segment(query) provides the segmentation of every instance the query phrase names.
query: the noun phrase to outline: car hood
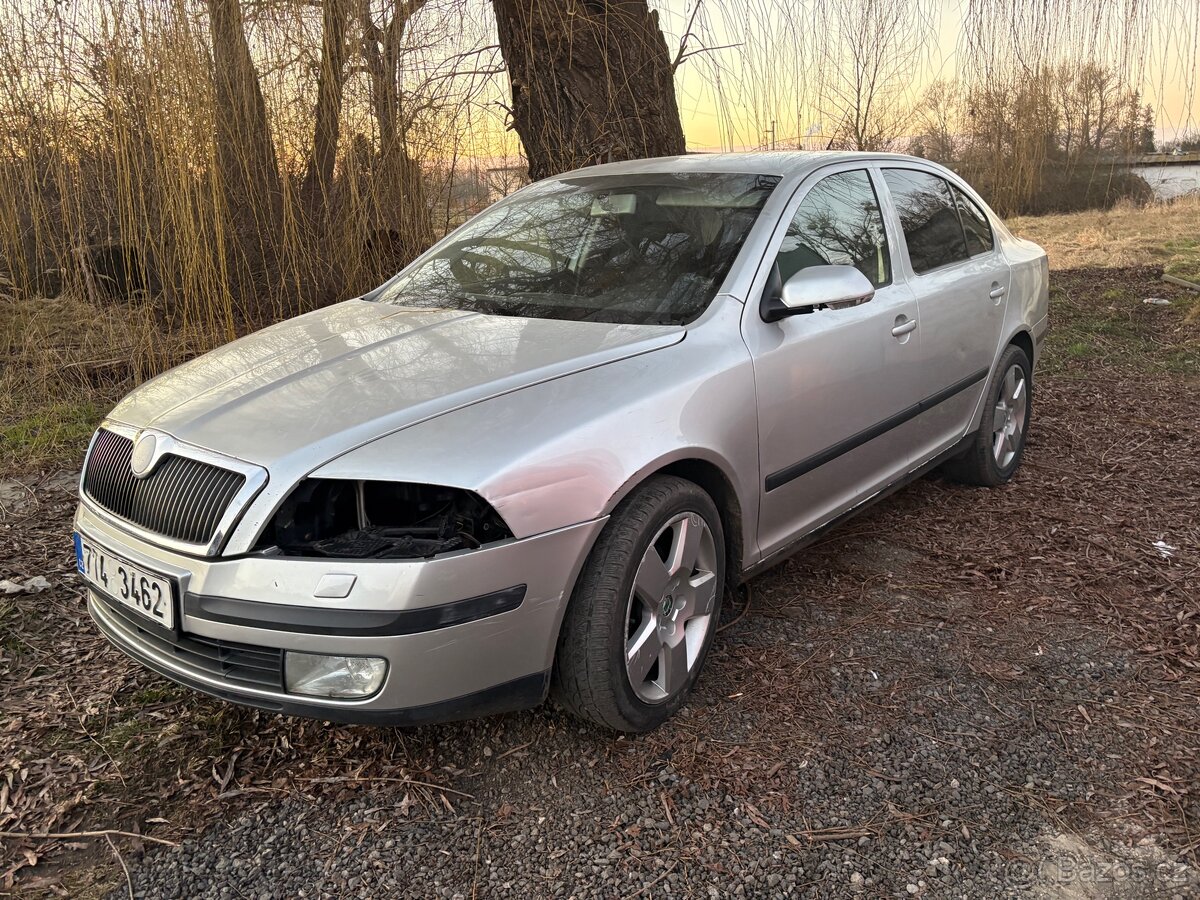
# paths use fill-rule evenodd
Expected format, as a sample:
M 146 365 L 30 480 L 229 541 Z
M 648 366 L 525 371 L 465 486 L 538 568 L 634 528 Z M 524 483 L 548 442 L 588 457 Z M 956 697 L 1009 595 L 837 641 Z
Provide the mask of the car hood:
M 380 436 L 449 411 L 534 384 L 674 344 L 683 339 L 684 329 L 673 326 L 641 326 L 486 315 L 458 310 L 405 308 L 353 299 L 264 329 L 166 372 L 135 390 L 112 411 L 110 418 L 138 428 L 153 427 L 184 441 L 271 468 L 287 459 L 300 468 L 311 468 Z

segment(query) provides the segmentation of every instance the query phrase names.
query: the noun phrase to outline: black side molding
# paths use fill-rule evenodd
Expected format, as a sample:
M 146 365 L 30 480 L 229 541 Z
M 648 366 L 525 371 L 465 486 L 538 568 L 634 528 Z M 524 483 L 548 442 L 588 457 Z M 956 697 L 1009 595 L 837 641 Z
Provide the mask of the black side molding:
M 742 572 L 737 583 L 742 584 L 777 565 L 814 543 L 826 534 L 870 507 L 893 494 L 969 448 L 974 434 L 968 434 L 954 445 L 912 471 L 894 481 L 875 494 L 863 500 L 857 505 L 796 538 L 791 542 Z
M 770 492 L 861 446 L 940 404 L 985 379 L 991 370 L 984 368 L 890 417 L 811 456 L 767 476 L 765 480 L 765 491 Z
M 527 585 L 521 584 L 484 595 L 435 606 L 402 610 L 362 610 L 325 607 L 303 607 L 187 593 L 183 600 L 184 613 L 193 617 L 226 624 L 300 633 L 347 636 L 395 636 L 430 631 L 470 622 L 517 609 L 525 597 Z

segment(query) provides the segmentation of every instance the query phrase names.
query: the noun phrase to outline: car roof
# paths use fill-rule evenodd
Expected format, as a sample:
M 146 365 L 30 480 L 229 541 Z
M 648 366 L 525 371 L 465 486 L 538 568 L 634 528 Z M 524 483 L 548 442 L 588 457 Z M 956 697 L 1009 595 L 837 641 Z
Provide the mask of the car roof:
M 761 174 L 787 177 L 802 174 L 821 166 L 842 162 L 862 161 L 929 162 L 906 154 L 846 151 L 757 151 L 730 153 L 690 153 L 685 155 L 632 160 L 591 166 L 563 173 L 555 178 L 577 177 L 581 175 L 604 175 L 696 172 Z

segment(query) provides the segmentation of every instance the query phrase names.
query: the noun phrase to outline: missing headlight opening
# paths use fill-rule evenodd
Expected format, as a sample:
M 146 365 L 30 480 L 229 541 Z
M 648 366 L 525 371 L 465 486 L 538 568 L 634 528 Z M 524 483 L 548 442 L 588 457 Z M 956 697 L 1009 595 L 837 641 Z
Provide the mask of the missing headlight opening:
M 283 503 L 258 540 L 258 549 L 276 548 L 285 555 L 317 557 L 398 559 L 425 558 L 453 551 L 475 548 L 513 536 L 501 517 L 477 493 L 457 488 L 392 482 L 321 479 L 305 479 Z

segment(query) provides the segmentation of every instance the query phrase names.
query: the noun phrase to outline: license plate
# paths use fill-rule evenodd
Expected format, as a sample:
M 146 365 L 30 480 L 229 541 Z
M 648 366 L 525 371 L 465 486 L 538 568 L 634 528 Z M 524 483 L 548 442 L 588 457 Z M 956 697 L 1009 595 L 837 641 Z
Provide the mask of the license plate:
M 118 556 L 76 534 L 74 539 L 78 569 L 88 583 L 126 607 L 167 629 L 174 630 L 175 622 L 172 583 L 167 577 L 153 573 Z

